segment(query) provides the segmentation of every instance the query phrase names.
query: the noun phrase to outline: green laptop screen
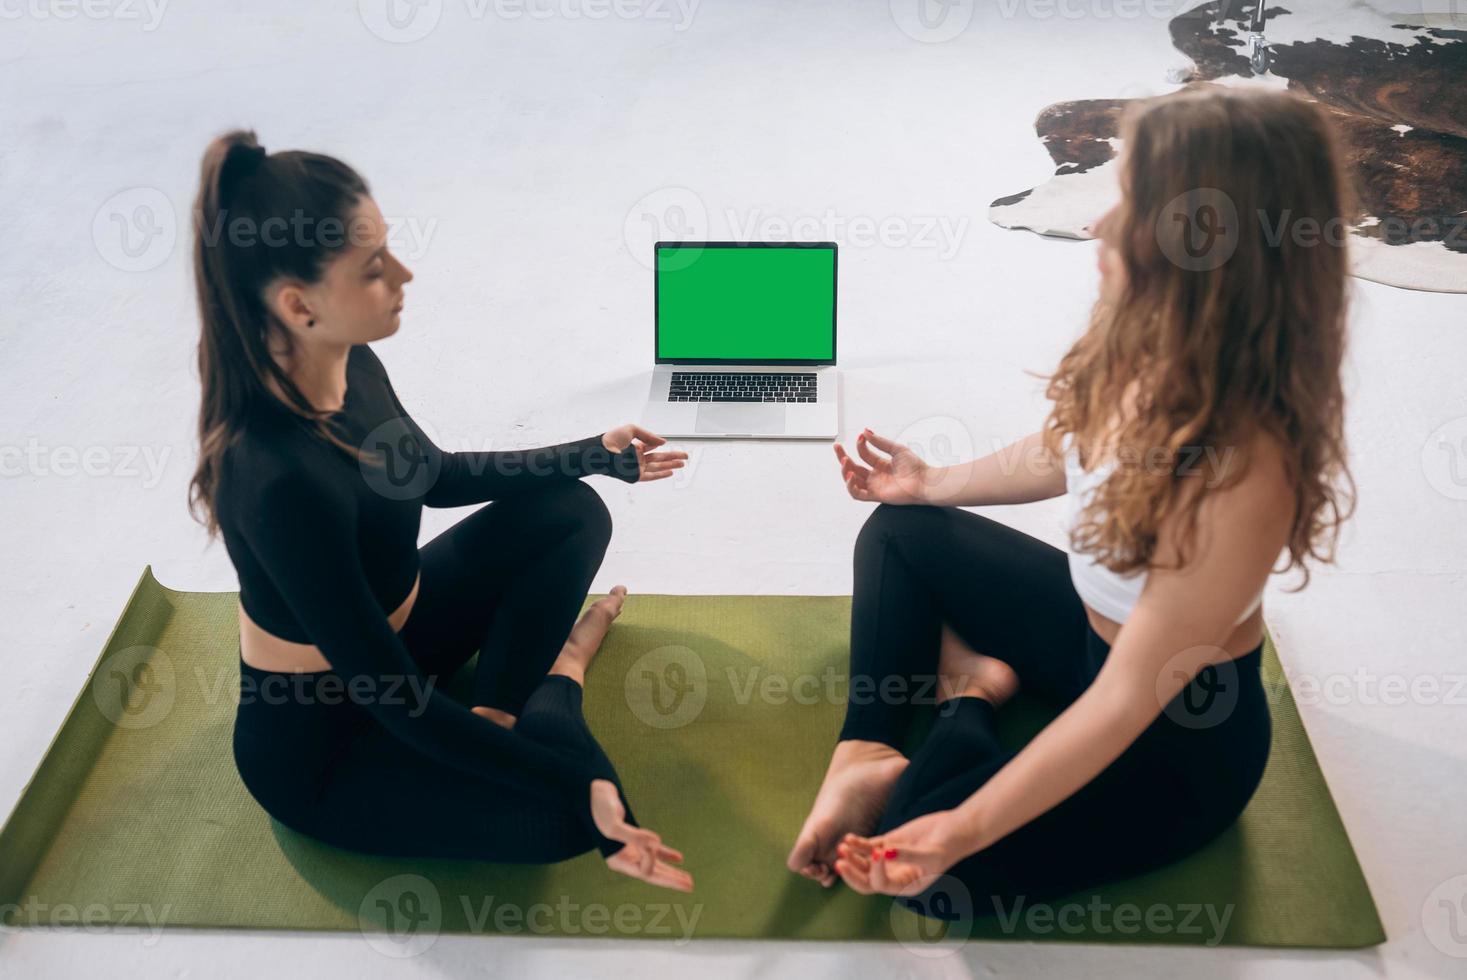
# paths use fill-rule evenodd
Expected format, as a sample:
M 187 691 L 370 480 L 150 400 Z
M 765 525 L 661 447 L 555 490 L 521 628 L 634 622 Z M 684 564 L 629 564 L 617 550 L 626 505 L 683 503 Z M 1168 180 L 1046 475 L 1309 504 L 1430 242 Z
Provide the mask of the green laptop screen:
M 657 303 L 657 358 L 662 359 L 717 359 L 750 360 L 783 359 L 831 360 L 834 356 L 835 250 L 827 247 L 658 247 L 656 251 Z

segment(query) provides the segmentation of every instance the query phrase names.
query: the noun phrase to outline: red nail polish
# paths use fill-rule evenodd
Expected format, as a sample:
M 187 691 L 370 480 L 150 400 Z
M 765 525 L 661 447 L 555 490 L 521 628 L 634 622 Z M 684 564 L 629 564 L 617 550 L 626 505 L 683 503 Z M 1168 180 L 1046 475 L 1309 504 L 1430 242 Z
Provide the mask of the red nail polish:
M 899 852 L 895 848 L 886 850 L 885 855 L 884 855 L 886 859 L 893 859 L 897 857 Z
M 873 848 L 872 851 L 872 858 L 875 860 L 880 860 L 882 857 L 882 853 L 879 849 Z

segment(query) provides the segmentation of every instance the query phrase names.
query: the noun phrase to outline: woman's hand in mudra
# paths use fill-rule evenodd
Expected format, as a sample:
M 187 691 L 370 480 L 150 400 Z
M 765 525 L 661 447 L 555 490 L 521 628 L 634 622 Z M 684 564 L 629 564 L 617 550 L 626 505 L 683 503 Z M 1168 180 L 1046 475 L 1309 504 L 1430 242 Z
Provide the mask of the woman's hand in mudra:
M 917 504 L 925 502 L 931 478 L 929 465 L 909 447 L 881 437 L 866 428 L 857 438 L 858 455 L 867 465 L 862 465 L 851 458 L 838 442 L 833 449 L 841 466 L 842 476 L 850 496 L 857 500 L 898 504 Z
M 659 835 L 650 830 L 634 826 L 625 820 L 626 813 L 615 784 L 606 779 L 595 779 L 590 784 L 592 816 L 602 836 L 625 843 L 624 847 L 605 859 L 607 866 L 615 871 L 652 884 L 687 892 L 692 892 L 693 880 L 689 873 L 667 862 L 682 863 L 683 853 L 663 844 Z
M 920 816 L 885 833 L 870 838 L 848 832 L 837 846 L 836 872 L 849 887 L 862 894 L 876 893 L 897 896 L 916 896 L 927 890 L 965 855 L 957 842 L 953 811 L 937 811 Z
M 602 437 L 603 446 L 614 453 L 620 453 L 629 446 L 635 446 L 640 475 L 637 482 L 646 482 L 672 476 L 675 470 L 682 468 L 688 457 L 687 452 L 670 450 L 659 452 L 648 451 L 664 445 L 666 440 L 633 423 L 629 423 L 604 433 Z

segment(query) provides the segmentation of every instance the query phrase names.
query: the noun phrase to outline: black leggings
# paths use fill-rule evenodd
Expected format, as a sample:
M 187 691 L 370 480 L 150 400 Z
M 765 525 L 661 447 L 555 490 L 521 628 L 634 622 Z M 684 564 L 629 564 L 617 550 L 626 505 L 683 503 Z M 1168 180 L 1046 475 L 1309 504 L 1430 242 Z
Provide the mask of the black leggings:
M 972 649 L 1010 664 L 1020 679 L 1022 691 L 1059 710 L 1074 701 L 1093 681 L 1110 647 L 1091 627 L 1071 581 L 1066 552 L 983 516 L 952 508 L 881 505 L 872 513 L 856 542 L 851 633 L 851 694 L 840 738 L 879 741 L 901 749 L 924 690 L 933 692 L 943 622 Z M 1261 644 L 1233 661 L 1205 668 L 1116 761 L 1071 797 L 988 847 L 958 862 L 924 894 L 903 902 L 916 912 L 945 918 L 988 915 L 1012 909 L 1016 900 L 1041 901 L 1152 870 L 1193 852 L 1234 822 L 1259 784 L 1269 753 L 1272 724 L 1259 673 Z M 964 695 L 931 709 L 931 727 L 894 789 L 877 829 L 882 833 L 924 814 L 958 807 L 1016 754 L 1000 745 L 991 703 Z
M 251 793 L 281 823 L 318 840 L 358 852 L 399 857 L 478 859 L 509 863 L 550 863 L 576 856 L 597 846 L 592 834 L 570 811 L 471 777 L 402 743 L 326 680 L 331 671 L 292 675 L 256 669 L 240 660 L 241 689 L 234 733 L 235 762 Z M 485 505 L 422 546 L 420 590 L 400 636 L 429 681 L 440 687 L 479 649 L 472 702 L 517 714 L 516 732 L 611 766 L 582 718 L 582 686 L 567 677 L 547 674 L 574 624 L 611 537 L 610 515 L 594 488 L 569 480 Z M 416 696 L 404 685 L 401 697 Z

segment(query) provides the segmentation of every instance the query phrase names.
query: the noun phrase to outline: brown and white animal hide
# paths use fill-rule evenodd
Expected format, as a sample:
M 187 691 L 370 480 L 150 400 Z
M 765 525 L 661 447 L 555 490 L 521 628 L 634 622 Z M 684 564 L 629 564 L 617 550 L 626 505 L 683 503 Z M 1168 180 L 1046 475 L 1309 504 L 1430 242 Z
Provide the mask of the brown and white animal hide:
M 1467 25 L 1460 16 L 1392 13 L 1361 0 L 1304 0 L 1268 4 L 1265 31 L 1270 51 L 1270 72 L 1260 77 L 1250 67 L 1247 42 L 1253 2 L 1213 0 L 1174 17 L 1168 25 L 1174 46 L 1191 60 L 1186 85 L 1273 85 L 1323 103 L 1343 136 L 1364 217 L 1351 231 L 1353 274 L 1365 279 L 1413 289 L 1467 293 Z M 1034 126 L 1056 166 L 1053 178 L 1034 189 L 993 201 L 988 215 L 997 225 L 1066 238 L 1090 238 L 1084 227 L 1113 203 L 1118 194 L 1115 175 L 1119 119 L 1128 99 L 1097 99 L 1058 103 L 1041 110 Z

